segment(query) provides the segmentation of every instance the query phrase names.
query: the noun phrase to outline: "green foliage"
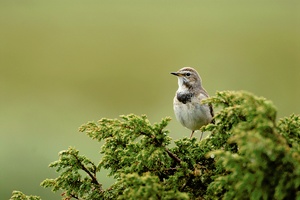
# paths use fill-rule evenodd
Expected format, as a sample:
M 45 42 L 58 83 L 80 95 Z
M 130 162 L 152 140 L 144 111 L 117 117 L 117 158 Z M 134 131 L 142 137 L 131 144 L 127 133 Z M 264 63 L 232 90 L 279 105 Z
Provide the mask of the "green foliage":
M 171 160 L 165 150 L 165 146 L 169 144 L 172 139 L 167 135 L 168 131 L 164 129 L 170 120 L 170 118 L 163 119 L 161 123 L 152 126 L 146 116 L 127 115 L 129 116 L 121 116 L 121 120 L 117 119 L 102 119 L 97 123 L 91 122 L 80 127 L 80 132 L 86 132 L 88 136 L 99 141 L 106 140 L 102 148 L 101 153 L 104 155 L 97 168 L 104 168 L 110 170 L 110 175 L 117 179 L 121 177 L 122 174 L 137 173 L 141 175 L 146 172 L 151 171 L 152 173 L 157 175 L 165 173 L 165 169 L 169 168 L 171 164 Z
M 41 200 L 41 198 L 37 196 L 27 196 L 21 192 L 19 191 L 13 191 L 12 194 L 12 198 L 11 196 L 10 200 Z
M 278 132 L 282 134 L 286 140 L 290 147 L 292 147 L 296 152 L 300 152 L 300 116 L 294 114 L 290 116 L 280 120 L 278 124 Z
M 217 129 L 205 127 L 211 130 L 213 134 L 227 134 L 231 135 L 226 145 L 236 145 L 236 150 L 223 148 L 210 152 L 209 155 L 215 155 L 217 164 L 225 168 L 224 172 L 217 175 L 215 179 L 208 187 L 208 194 L 212 196 L 219 196 L 225 199 L 244 199 L 246 197 L 250 199 L 293 199 L 300 198 L 300 173 L 299 140 L 299 130 L 300 125 L 298 117 L 293 115 L 289 118 L 281 120 L 278 126 L 275 121 L 276 111 L 272 103 L 262 98 L 256 97 L 248 93 L 226 92 L 221 92 L 210 100 L 216 105 L 222 105 L 224 108 L 215 116 L 218 122 L 216 126 L 220 127 L 222 123 L 227 128 Z M 288 141 L 290 141 L 292 148 L 289 147 Z
M 67 197 L 66 199 L 70 198 L 74 198 L 76 199 L 80 198 L 87 199 L 96 199 L 102 197 L 103 190 L 101 185 L 96 178 L 97 167 L 87 158 L 84 156 L 80 156 L 78 150 L 73 148 L 69 148 L 69 149 L 65 151 L 61 151 L 59 154 L 59 160 L 54 162 L 49 165 L 49 167 L 56 168 L 56 171 L 60 173 L 59 177 L 55 179 L 47 179 L 42 182 L 40 186 L 47 187 L 51 187 L 53 192 L 62 189 L 66 192 L 62 194 Z M 81 175 L 80 171 L 84 171 L 86 173 L 86 177 Z
M 60 152 L 59 160 L 50 164 L 60 175 L 55 179 L 47 179 L 40 184 L 44 187 L 50 187 L 54 191 L 62 190 L 63 199 L 189 199 L 300 199 L 300 156 L 299 152 L 300 132 L 300 117 L 295 115 L 276 121 L 276 109 L 270 101 L 245 92 L 235 92 L 227 91 L 218 93 L 202 103 L 211 103 L 216 107 L 221 107 L 220 111 L 216 113 L 215 118 L 216 123 L 203 127 L 201 131 L 206 131 L 210 133 L 208 137 L 200 141 L 195 138 L 190 139 L 185 137 L 176 141 L 171 145 L 171 139 L 166 128 L 171 118 L 165 118 L 159 123 L 152 125 L 145 115 L 141 116 L 132 115 L 122 116 L 118 119 L 102 119 L 97 122 L 90 122 L 81 126 L 79 130 L 98 142 L 105 141 L 100 152 L 104 155 L 97 165 L 73 148 Z M 117 181 L 107 189 L 103 189 L 97 178 L 97 174 L 102 169 L 109 169 L 109 175 Z M 14 192 L 12 199 L 18 199 L 17 195 L 22 199 L 30 198 L 20 193 Z

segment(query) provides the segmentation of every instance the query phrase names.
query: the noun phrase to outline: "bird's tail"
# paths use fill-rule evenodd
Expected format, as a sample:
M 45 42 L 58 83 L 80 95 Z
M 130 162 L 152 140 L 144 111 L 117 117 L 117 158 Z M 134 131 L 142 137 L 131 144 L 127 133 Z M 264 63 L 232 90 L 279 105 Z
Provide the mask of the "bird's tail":
M 209 104 L 210 113 L 213 118 L 211 122 L 209 123 L 215 124 L 214 114 L 214 110 L 212 106 L 212 104 Z

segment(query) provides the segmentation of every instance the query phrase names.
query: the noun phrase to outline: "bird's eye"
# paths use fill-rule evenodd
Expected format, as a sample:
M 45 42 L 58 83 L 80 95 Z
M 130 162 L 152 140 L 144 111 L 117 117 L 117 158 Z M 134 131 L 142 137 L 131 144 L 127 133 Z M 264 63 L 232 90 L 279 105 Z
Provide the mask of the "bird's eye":
M 188 73 L 186 73 L 186 76 L 190 76 L 191 75 L 188 71 Z

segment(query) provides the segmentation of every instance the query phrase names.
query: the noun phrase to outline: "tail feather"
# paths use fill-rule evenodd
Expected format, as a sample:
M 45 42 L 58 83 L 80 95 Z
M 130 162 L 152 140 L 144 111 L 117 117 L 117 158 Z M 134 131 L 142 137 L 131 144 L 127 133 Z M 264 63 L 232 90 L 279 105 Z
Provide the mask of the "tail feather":
M 210 113 L 213 118 L 211 122 L 209 123 L 215 124 L 214 114 L 214 110 L 212 106 L 212 104 L 209 104 Z

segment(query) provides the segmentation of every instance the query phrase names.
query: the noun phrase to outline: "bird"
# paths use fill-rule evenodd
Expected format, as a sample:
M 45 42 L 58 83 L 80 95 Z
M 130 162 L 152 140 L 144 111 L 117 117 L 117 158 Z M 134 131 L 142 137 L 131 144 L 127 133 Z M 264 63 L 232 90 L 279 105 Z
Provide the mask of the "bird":
M 201 127 L 210 123 L 215 123 L 214 118 L 214 111 L 212 105 L 209 103 L 204 105 L 201 101 L 209 97 L 207 91 L 203 88 L 202 83 L 201 77 L 195 69 L 191 67 L 185 67 L 175 72 L 171 72 L 171 74 L 177 76 L 178 80 L 178 88 L 175 94 L 173 101 L 173 107 L 176 118 L 182 125 L 192 131 L 190 138 L 192 138 L 195 131 L 200 129 Z M 200 138 L 200 142 L 202 139 L 203 131 Z

